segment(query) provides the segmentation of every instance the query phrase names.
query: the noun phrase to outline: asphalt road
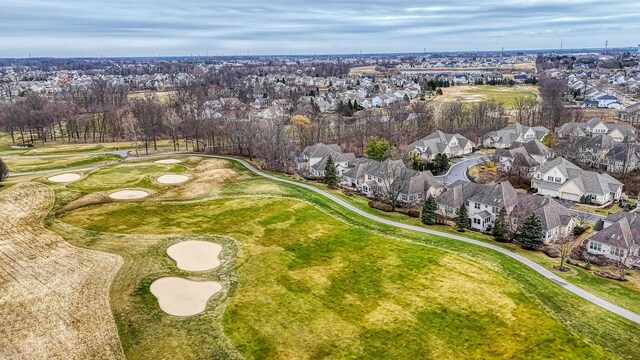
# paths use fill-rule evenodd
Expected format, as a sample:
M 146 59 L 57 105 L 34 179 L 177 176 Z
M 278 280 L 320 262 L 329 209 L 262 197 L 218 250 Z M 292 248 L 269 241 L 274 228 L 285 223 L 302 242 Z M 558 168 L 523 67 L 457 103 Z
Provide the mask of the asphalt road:
M 311 185 L 281 178 L 268 174 L 257 169 L 247 162 L 241 159 L 226 156 L 191 154 L 152 155 L 146 158 L 178 156 L 197 156 L 222 159 L 232 161 L 236 161 L 255 174 L 274 181 L 301 187 L 314 192 L 363 217 L 379 223 L 399 228 L 452 239 L 495 251 L 511 258 L 525 265 L 559 286 L 584 299 L 609 311 L 640 325 L 640 315 L 613 304 L 582 289 L 566 281 L 542 266 L 522 256 L 501 247 L 461 236 L 397 222 L 379 217 L 368 213 L 331 194 Z M 480 160 L 481 157 L 474 157 L 457 164 L 451 168 L 451 173 L 447 177 L 452 176 L 453 172 L 465 172 L 467 167 Z M 109 164 L 95 164 L 86 168 L 100 167 Z M 124 160 L 134 160 L 138 158 L 129 157 Z M 38 172 L 47 173 L 52 171 Z M 457 166 L 461 170 L 455 169 Z M 71 169 L 61 169 L 65 171 Z
M 448 185 L 460 180 L 468 182 L 469 180 L 466 175 L 466 172 L 468 168 L 478 163 L 483 159 L 490 159 L 484 155 L 476 154 L 470 154 L 465 156 L 463 160 L 458 162 L 451 166 L 446 174 L 440 176 L 436 176 L 436 178 L 444 182 L 445 185 Z

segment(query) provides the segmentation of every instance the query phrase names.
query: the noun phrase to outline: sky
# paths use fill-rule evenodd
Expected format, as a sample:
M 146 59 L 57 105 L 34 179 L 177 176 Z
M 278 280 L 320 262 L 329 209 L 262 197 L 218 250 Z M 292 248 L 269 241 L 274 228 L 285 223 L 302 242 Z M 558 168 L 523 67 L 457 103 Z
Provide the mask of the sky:
M 301 54 L 332 54 L 440 51 L 511 50 L 559 48 L 562 40 L 564 48 L 601 48 L 609 40 L 609 47 L 637 46 L 640 41 L 640 0 L 387 0 L 347 1 L 333 0 L 156 0 L 0 0 L 0 57 L 33 57 L 154 56 Z

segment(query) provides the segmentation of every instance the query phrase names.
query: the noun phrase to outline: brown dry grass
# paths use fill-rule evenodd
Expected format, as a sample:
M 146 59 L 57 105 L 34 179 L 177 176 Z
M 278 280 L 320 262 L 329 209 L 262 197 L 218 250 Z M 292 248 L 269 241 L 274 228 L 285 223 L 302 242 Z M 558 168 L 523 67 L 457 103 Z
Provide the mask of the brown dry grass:
M 187 175 L 192 178 L 186 182 L 178 185 L 163 185 L 168 187 L 168 190 L 163 192 L 154 198 L 157 200 L 189 200 L 200 199 L 206 197 L 226 182 L 235 181 L 240 179 L 242 176 L 232 169 L 227 168 L 228 162 L 216 159 L 205 159 L 194 157 L 182 158 L 185 165 L 192 167 Z
M 109 287 L 122 262 L 120 257 L 106 253 L 78 248 L 71 245 L 58 235 L 44 229 L 42 221 L 53 205 L 55 195 L 51 189 L 44 185 L 30 182 L 18 184 L 0 194 L 0 359 L 111 359 L 124 357 L 109 303 Z

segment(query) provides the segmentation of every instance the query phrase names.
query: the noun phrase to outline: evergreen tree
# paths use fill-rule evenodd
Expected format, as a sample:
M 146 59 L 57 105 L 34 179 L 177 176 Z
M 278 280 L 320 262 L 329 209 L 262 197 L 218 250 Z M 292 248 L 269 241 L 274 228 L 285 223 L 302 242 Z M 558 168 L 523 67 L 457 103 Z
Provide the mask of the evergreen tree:
M 495 221 L 494 226 L 492 229 L 492 234 L 497 242 L 507 242 L 509 241 L 507 225 L 508 225 L 507 212 L 505 207 L 502 207 Z
M 465 204 L 464 203 L 457 209 L 456 214 L 455 223 L 458 230 L 458 231 L 463 232 L 469 227 L 468 209 L 467 208 Z
M 520 244 L 524 247 L 528 249 L 538 250 L 544 247 L 542 226 L 540 220 L 537 215 L 534 213 L 529 216 L 518 230 L 517 239 Z
M 443 173 L 447 171 L 449 168 L 449 160 L 446 154 L 442 154 L 438 160 L 438 165 L 436 166 L 440 169 L 439 173 Z
M 418 171 L 422 171 L 424 168 L 424 164 L 420 156 L 417 152 L 412 152 L 411 155 L 411 164 L 413 169 Z
M 423 205 L 422 211 L 421 218 L 422 223 L 429 225 L 435 224 L 436 215 L 435 211 L 436 211 L 438 207 L 435 198 L 431 194 L 426 200 Z
M 325 174 L 323 180 L 324 183 L 331 187 L 335 187 L 337 184 L 337 172 L 335 164 L 333 159 L 331 155 L 329 155 L 325 165 Z

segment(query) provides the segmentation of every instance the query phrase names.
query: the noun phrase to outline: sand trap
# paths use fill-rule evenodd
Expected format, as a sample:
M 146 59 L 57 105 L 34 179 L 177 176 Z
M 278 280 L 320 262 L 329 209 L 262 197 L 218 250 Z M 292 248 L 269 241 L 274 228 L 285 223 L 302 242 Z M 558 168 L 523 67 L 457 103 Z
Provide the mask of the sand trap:
M 188 240 L 173 245 L 168 248 L 166 253 L 177 263 L 177 267 L 183 270 L 190 271 L 201 271 L 210 270 L 220 265 L 219 255 L 222 249 L 222 246 L 218 244 L 206 241 Z
M 176 316 L 191 316 L 203 312 L 210 297 L 219 292 L 222 288 L 221 284 L 215 281 L 209 281 L 199 282 L 177 277 L 166 277 L 155 280 L 150 287 L 150 291 L 157 297 L 160 308 L 167 313 Z
M 81 175 L 76 173 L 67 173 L 63 174 L 57 175 L 47 178 L 50 182 L 63 183 L 68 183 L 76 181 L 81 178 Z
M 123 191 L 119 191 L 109 194 L 109 197 L 113 199 L 120 200 L 124 200 L 139 199 L 144 198 L 149 195 L 147 192 L 140 190 L 121 190 Z
M 177 184 L 182 183 L 188 180 L 189 178 L 188 176 L 182 175 L 177 175 L 174 174 L 170 175 L 163 175 L 157 178 L 157 181 L 162 184 Z
M 178 159 L 165 159 L 163 160 L 159 160 L 154 162 L 154 163 L 163 164 L 174 164 L 181 163 L 182 161 Z

